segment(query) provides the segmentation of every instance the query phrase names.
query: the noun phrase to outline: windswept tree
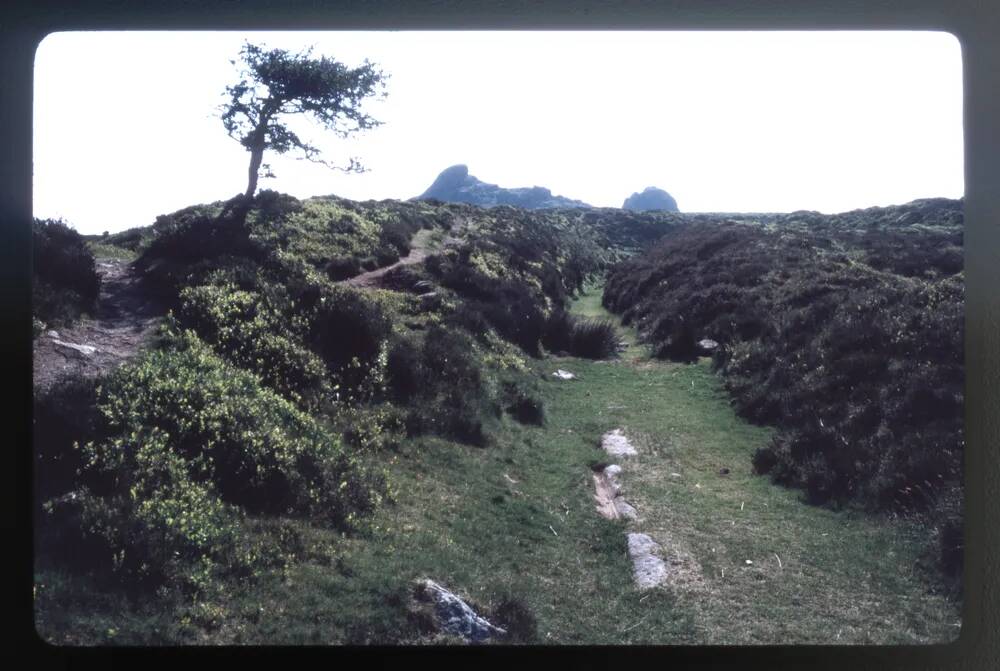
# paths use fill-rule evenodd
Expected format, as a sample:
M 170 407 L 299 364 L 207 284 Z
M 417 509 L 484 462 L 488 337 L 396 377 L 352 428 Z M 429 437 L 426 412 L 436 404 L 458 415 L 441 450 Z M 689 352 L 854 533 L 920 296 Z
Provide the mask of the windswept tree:
M 341 138 L 375 127 L 381 123 L 360 109 L 366 98 L 384 96 L 387 75 L 366 60 L 359 67 L 351 68 L 329 57 L 311 58 L 312 47 L 296 54 L 280 49 L 268 49 L 246 42 L 241 50 L 242 66 L 239 82 L 225 89 L 231 100 L 222 106 L 222 120 L 229 135 L 240 142 L 250 153 L 248 184 L 244 197 L 247 202 L 255 193 L 261 167 L 271 176 L 270 169 L 263 161 L 264 152 L 269 150 L 281 155 L 294 149 L 302 153 L 301 157 L 346 172 L 362 172 L 365 168 L 353 157 L 345 165 L 335 165 L 320 158 L 320 150 L 303 140 L 286 125 L 288 115 L 308 115 Z

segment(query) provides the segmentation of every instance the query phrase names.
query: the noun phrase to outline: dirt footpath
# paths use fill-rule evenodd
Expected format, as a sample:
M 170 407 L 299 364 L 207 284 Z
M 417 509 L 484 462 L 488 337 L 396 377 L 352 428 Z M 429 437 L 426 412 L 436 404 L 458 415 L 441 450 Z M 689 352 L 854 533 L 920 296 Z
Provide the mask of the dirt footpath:
M 147 297 L 138 285 L 138 280 L 130 272 L 127 262 L 115 259 L 99 259 L 97 263 L 97 271 L 101 278 L 101 288 L 94 316 L 83 319 L 66 329 L 48 330 L 33 342 L 33 385 L 36 393 L 47 389 L 64 377 L 74 374 L 94 377 L 118 365 L 135 354 L 155 329 L 164 309 Z
M 422 262 L 430 253 L 430 238 L 433 232 L 427 229 L 422 229 L 415 234 L 411 242 L 411 250 L 407 255 L 391 265 L 357 275 L 344 281 L 345 284 L 358 287 L 377 287 L 381 278 L 390 271 L 398 267 Z

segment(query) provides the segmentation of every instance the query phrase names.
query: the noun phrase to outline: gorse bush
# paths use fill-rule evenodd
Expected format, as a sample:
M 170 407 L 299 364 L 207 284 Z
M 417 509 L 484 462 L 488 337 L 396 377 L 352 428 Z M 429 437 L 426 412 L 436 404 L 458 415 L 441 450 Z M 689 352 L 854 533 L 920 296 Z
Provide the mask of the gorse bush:
M 252 371 L 260 376 L 264 384 L 306 408 L 316 407 L 331 394 L 326 368 L 318 356 L 300 344 L 286 318 L 266 302 L 261 294 L 237 289 L 235 284 L 225 283 L 220 285 L 203 285 L 184 289 L 181 293 L 181 307 L 178 315 L 182 324 L 193 329 L 220 354 L 239 367 Z
M 375 364 L 384 353 L 392 328 L 392 318 L 378 303 L 366 297 L 363 292 L 347 287 L 333 287 L 323 289 L 307 309 L 309 316 L 309 338 L 313 349 L 347 388 L 358 387 L 366 373 L 364 368 Z M 351 365 L 356 359 L 361 367 Z
M 34 219 L 32 229 L 32 311 L 36 319 L 43 323 L 51 325 L 65 325 L 94 308 L 100 290 L 100 279 L 96 271 L 94 258 L 83 237 L 62 221 Z
M 858 502 L 872 509 L 927 513 L 939 520 L 940 495 L 961 483 L 964 396 L 963 335 L 964 290 L 957 256 L 962 237 L 961 203 L 938 200 L 829 216 L 814 214 L 805 223 L 795 215 L 775 215 L 761 225 L 742 221 L 692 227 L 670 236 L 646 254 L 622 264 L 609 276 L 604 303 L 635 324 L 660 355 L 681 359 L 697 339 L 708 337 L 722 344 L 713 357 L 741 415 L 780 427 L 771 445 L 753 456 L 754 468 L 781 483 L 802 488 L 811 502 L 839 504 Z
M 100 435 L 78 446 L 82 489 L 69 499 L 53 501 L 47 506 L 55 519 L 71 519 L 83 545 L 108 571 L 152 585 L 180 579 L 198 590 L 219 572 L 246 575 L 281 563 L 282 549 L 240 537 L 248 514 L 298 517 L 346 530 L 358 528 L 384 497 L 384 478 L 369 471 L 344 449 L 339 439 L 287 401 L 259 385 L 257 377 L 224 363 L 190 331 L 173 333 L 167 346 L 115 371 L 101 383 L 96 404 L 101 416 Z
M 433 325 L 421 337 L 413 336 L 397 339 L 389 349 L 387 369 L 387 387 L 393 400 L 409 407 L 406 423 L 407 432 L 413 435 L 432 433 L 483 446 L 486 442 L 485 426 L 500 413 L 499 400 L 487 385 L 481 360 L 471 339 L 461 331 Z
M 226 365 L 189 331 L 179 336 L 176 348 L 155 352 L 109 377 L 103 385 L 99 406 L 113 432 L 130 433 L 140 428 L 157 427 L 168 434 L 173 449 L 194 467 L 198 479 L 211 481 L 221 498 L 253 512 L 304 515 L 347 528 L 379 501 L 373 479 L 341 447 L 338 440 L 292 404 L 260 386 L 255 376 Z
M 341 281 L 356 276 L 362 272 L 361 262 L 358 258 L 350 256 L 336 256 L 327 263 L 325 270 L 329 278 L 334 281 Z
M 79 450 L 74 449 L 74 443 L 92 440 L 102 434 L 102 415 L 96 410 L 97 392 L 95 380 L 79 376 L 73 376 L 64 379 L 46 391 L 33 397 L 32 427 L 36 482 L 35 494 L 36 502 L 40 503 L 70 491 L 76 485 L 77 473 L 83 464 Z
M 179 582 L 182 589 L 206 589 L 223 564 L 229 572 L 246 572 L 252 570 L 252 562 L 241 562 L 239 556 L 231 556 L 230 549 L 236 545 L 239 537 L 241 517 L 237 509 L 214 496 L 208 483 L 197 481 L 190 476 L 185 459 L 171 448 L 165 432 L 152 428 L 97 444 L 87 443 L 82 450 L 94 477 L 101 481 L 100 494 L 85 487 L 71 500 L 50 504 L 49 509 L 56 516 L 73 517 L 83 536 L 81 545 L 88 555 L 87 560 L 97 568 L 116 574 L 130 584 L 150 587 Z

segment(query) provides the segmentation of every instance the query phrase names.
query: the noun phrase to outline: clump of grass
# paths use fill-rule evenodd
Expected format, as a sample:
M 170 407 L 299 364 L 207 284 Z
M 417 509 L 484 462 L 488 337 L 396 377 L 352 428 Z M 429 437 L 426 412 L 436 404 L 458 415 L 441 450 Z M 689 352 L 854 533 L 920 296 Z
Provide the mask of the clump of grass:
M 570 353 L 576 356 L 593 359 L 605 359 L 612 358 L 617 355 L 619 339 L 616 327 L 610 320 L 594 319 L 587 319 L 576 322 L 572 334 Z
M 547 320 L 543 339 L 543 343 L 550 351 L 559 352 L 590 359 L 606 359 L 618 356 L 619 338 L 616 326 L 609 319 L 580 318 L 563 310 L 556 310 Z

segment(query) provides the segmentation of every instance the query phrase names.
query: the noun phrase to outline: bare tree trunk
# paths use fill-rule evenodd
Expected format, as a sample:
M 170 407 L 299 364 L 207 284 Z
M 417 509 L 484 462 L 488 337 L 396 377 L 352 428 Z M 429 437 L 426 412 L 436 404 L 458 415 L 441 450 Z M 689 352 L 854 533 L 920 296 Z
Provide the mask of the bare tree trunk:
M 248 202 L 253 196 L 256 190 L 258 181 L 260 167 L 262 163 L 264 148 L 262 141 L 251 150 L 251 158 L 248 177 L 249 177 L 247 190 L 244 195 L 244 199 Z
M 247 190 L 244 195 L 244 202 L 249 203 L 255 192 L 257 187 L 259 175 L 259 170 L 261 166 L 266 143 L 266 133 L 272 112 L 269 104 L 262 112 L 257 125 L 253 132 L 252 141 L 250 145 L 251 157 L 248 175 L 248 185 Z

